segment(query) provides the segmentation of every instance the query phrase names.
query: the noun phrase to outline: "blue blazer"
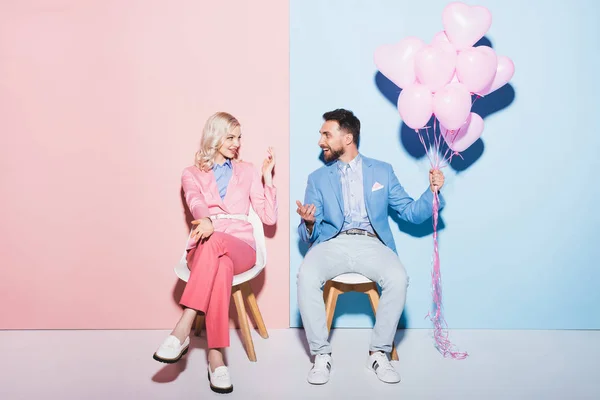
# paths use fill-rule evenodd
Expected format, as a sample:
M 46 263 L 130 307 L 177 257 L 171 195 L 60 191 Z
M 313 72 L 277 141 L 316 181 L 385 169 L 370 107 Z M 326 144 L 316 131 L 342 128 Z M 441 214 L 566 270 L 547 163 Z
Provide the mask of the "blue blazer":
M 416 201 L 408 195 L 399 182 L 390 164 L 362 156 L 362 167 L 365 205 L 370 222 L 375 232 L 387 247 L 397 253 L 393 236 L 389 225 L 388 206 L 397 212 L 400 218 L 412 223 L 419 224 L 425 221 L 432 216 L 433 194 L 429 187 Z M 310 237 L 303 220 L 298 227 L 298 232 L 302 240 L 311 244 L 315 244 L 329 240 L 339 234 L 344 223 L 343 200 L 340 175 L 336 163 L 334 162 L 320 168 L 309 175 L 305 195 L 304 204 L 314 204 L 316 208 L 315 215 L 316 220 Z M 440 209 L 446 204 L 440 193 Z

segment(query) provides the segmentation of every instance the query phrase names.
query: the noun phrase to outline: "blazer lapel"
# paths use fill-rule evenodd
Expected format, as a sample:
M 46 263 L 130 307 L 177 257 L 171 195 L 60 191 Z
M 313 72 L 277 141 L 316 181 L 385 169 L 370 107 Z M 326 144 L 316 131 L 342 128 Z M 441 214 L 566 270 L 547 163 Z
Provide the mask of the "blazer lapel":
M 220 196 L 217 184 L 216 179 L 212 170 L 208 171 L 209 172 L 201 171 L 199 175 L 202 187 L 205 188 L 207 193 L 210 193 L 212 199 L 211 199 L 213 203 L 219 205 L 222 209 L 226 209 L 223 201 Z
M 232 191 L 234 191 L 239 181 L 240 168 L 236 161 L 232 161 L 231 163 L 232 167 L 232 175 L 227 186 L 227 190 L 223 200 L 224 205 L 228 201 L 233 194 Z M 218 187 L 217 190 L 218 192 Z
M 363 184 L 363 189 L 366 209 L 368 214 L 370 214 L 370 202 L 372 193 L 373 179 L 374 173 L 370 159 L 366 158 L 367 157 L 362 156 L 362 162 Z
M 339 175 L 337 172 L 337 163 L 333 163 L 329 168 L 329 180 L 332 187 L 342 214 L 343 214 L 344 208 L 342 198 L 342 193 L 341 180 Z

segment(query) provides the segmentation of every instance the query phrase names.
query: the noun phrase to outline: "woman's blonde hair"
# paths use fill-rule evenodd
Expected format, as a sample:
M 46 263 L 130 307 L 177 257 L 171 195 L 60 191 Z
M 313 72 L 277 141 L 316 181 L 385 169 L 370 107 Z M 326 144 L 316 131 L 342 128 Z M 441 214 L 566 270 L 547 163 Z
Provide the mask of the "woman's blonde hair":
M 195 156 L 195 165 L 200 169 L 206 171 L 210 170 L 213 166 L 216 153 L 225 140 L 227 135 L 232 132 L 235 128 L 240 127 L 239 121 L 231 115 L 225 112 L 217 112 L 208 118 L 204 126 L 199 150 Z

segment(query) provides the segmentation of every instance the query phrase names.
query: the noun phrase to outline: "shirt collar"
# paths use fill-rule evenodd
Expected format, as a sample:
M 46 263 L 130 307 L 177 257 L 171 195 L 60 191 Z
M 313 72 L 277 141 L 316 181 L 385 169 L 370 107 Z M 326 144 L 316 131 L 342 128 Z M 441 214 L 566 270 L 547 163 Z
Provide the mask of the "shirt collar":
M 343 171 L 346 167 L 347 166 L 349 165 L 351 170 L 354 172 L 356 172 L 360 164 L 362 159 L 360 154 L 356 154 L 358 155 L 349 163 L 346 163 L 338 159 L 337 161 L 338 165 L 338 168 Z
M 226 166 L 232 169 L 232 164 L 230 159 L 227 159 L 222 165 L 218 164 L 213 164 L 213 169 L 218 169 L 226 167 Z

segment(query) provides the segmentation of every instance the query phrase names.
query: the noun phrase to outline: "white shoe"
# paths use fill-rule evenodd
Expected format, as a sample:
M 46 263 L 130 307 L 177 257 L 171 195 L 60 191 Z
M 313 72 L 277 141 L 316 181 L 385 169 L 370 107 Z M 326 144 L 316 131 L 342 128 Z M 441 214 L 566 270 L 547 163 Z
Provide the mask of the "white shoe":
M 386 354 L 382 352 L 375 352 L 369 356 L 367 363 L 367 369 L 373 371 L 377 376 L 380 380 L 386 383 L 398 383 L 401 379 L 399 374 L 391 364 Z
M 154 353 L 153 358 L 157 361 L 170 364 L 179 361 L 183 355 L 184 355 L 188 352 L 190 340 L 189 337 L 186 338 L 183 344 L 173 335 L 169 335 L 160 346 L 158 350 Z
M 332 366 L 332 359 L 331 355 L 327 354 L 317 354 L 315 357 L 315 361 L 313 366 L 308 375 L 307 379 L 310 384 L 319 385 L 327 383 L 329 379 Z
M 233 392 L 233 387 L 229 373 L 228 368 L 225 366 L 217 367 L 214 372 L 211 371 L 210 364 L 208 367 L 208 378 L 210 383 L 210 387 L 213 392 L 224 394 Z

